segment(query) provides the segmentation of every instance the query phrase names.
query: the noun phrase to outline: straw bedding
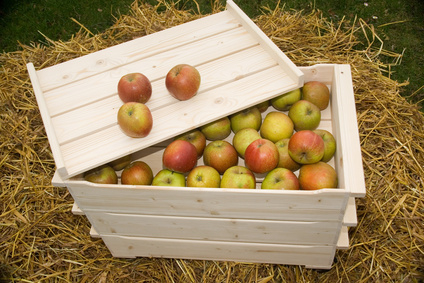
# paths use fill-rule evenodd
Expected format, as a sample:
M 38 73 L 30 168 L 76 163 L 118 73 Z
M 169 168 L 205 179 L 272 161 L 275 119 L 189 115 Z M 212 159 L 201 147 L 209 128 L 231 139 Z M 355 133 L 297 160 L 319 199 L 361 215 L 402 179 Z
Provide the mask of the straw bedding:
M 81 31 L 68 41 L 49 41 L 48 47 L 38 45 L 22 46 L 22 51 L 0 54 L 0 89 L 0 171 L 0 281 L 11 282 L 264 282 L 422 282 L 424 278 L 424 206 L 423 199 L 424 177 L 424 117 L 416 106 L 409 103 L 398 94 L 402 84 L 390 79 L 390 68 L 378 60 L 383 56 L 399 56 L 384 51 L 383 44 L 370 26 L 360 20 L 353 22 L 344 21 L 336 25 L 321 17 L 318 11 L 309 14 L 281 9 L 267 11 L 254 20 L 277 45 L 300 67 L 320 63 L 346 63 L 351 64 L 367 191 L 367 197 L 357 200 L 358 226 L 350 229 L 351 249 L 337 252 L 332 269 L 328 271 L 311 270 L 296 266 L 171 259 L 117 259 L 112 257 L 102 241 L 89 236 L 90 224 L 84 216 L 75 216 L 70 212 L 73 201 L 66 188 L 52 187 L 51 182 L 55 166 L 26 69 L 25 64 L 32 61 L 37 68 L 43 68 L 135 38 L 204 16 L 196 11 L 182 11 L 169 4 L 151 6 L 133 3 L 131 15 L 121 16 L 112 27 L 102 34 L 93 35 L 82 26 Z M 214 2 L 214 13 L 224 8 Z

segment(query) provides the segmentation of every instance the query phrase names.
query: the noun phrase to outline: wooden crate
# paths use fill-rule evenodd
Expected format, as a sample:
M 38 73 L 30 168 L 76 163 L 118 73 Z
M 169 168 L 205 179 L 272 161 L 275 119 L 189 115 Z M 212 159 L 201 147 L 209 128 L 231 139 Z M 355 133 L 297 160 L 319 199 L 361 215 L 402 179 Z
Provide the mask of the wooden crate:
M 66 186 L 75 200 L 73 213 L 86 215 L 92 225 L 91 235 L 101 237 L 114 257 L 160 257 L 291 264 L 324 269 L 331 267 L 336 249 L 347 248 L 349 243 L 347 227 L 356 225 L 355 197 L 364 197 L 365 189 L 350 67 L 346 65 L 325 64 L 298 68 L 284 55 L 232 1 L 228 1 L 226 11 L 191 22 L 38 71 L 29 62 L 28 69 L 57 167 L 52 183 L 57 186 Z M 136 158 L 147 162 L 156 174 L 162 167 L 161 158 L 163 150 L 174 136 L 302 86 L 304 81 L 318 80 L 326 83 L 331 90 L 331 106 L 323 112 L 320 127 L 329 130 L 335 135 L 338 146 L 335 156 L 330 162 L 338 172 L 340 188 L 315 191 L 263 191 L 259 189 L 262 176 L 258 176 L 258 190 L 214 188 L 210 189 L 94 184 L 83 180 L 81 173 L 130 153 Z M 122 74 L 139 70 L 151 79 L 153 87 L 152 99 L 147 103 L 153 114 L 154 126 L 150 135 L 143 139 L 130 138 L 122 134 L 116 122 L 116 111 L 122 104 L 116 93 L 116 84 Z M 198 95 L 187 101 L 177 101 L 168 94 L 164 85 L 164 76 L 173 65 L 184 62 L 197 66 L 202 76 L 202 84 Z

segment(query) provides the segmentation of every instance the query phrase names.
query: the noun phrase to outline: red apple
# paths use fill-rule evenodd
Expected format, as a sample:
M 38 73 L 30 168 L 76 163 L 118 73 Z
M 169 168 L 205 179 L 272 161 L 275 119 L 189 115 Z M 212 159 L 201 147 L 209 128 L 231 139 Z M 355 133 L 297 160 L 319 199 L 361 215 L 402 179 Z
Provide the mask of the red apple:
M 314 130 L 314 132 L 321 136 L 324 142 L 324 155 L 321 161 L 326 162 L 330 161 L 331 159 L 334 155 L 337 147 L 335 138 L 334 137 L 329 131 L 322 129 L 316 129 L 318 130 Z
M 300 188 L 304 190 L 315 190 L 327 188 L 337 188 L 338 180 L 337 173 L 333 167 L 327 163 L 323 162 L 319 162 L 317 163 L 304 165 L 300 168 L 299 173 L 299 178 Z
M 197 151 L 195 146 L 191 143 L 187 141 L 183 140 L 175 140 L 166 147 L 162 157 L 163 166 L 167 169 L 180 173 L 184 173 L 188 172 L 194 168 L 197 163 Z
M 286 138 L 279 141 L 274 144 L 278 147 L 277 148 L 279 153 L 279 162 L 277 166 L 277 167 L 284 168 L 288 169 L 293 172 L 298 170 L 301 166 L 301 165 L 293 160 L 290 156 L 288 150 L 288 144 L 290 139 Z
M 130 73 L 121 77 L 118 83 L 117 88 L 118 94 L 120 98 L 124 103 L 129 102 L 133 102 L 146 103 L 150 98 L 152 94 L 152 87 L 150 82 L 148 78 L 144 74 L 138 73 Z
M 268 172 L 277 167 L 279 160 L 279 155 L 278 150 L 275 144 L 269 140 L 265 139 L 257 139 L 250 144 L 247 148 L 245 152 L 245 161 L 246 167 L 255 173 L 264 173 Z
M 306 100 L 300 100 L 292 105 L 288 113 L 288 115 L 293 122 L 295 131 L 308 130 L 312 130 L 316 129 L 319 125 L 321 120 L 321 113 L 319 107 L 314 104 Z
M 256 187 L 256 180 L 255 176 L 248 168 L 241 166 L 234 166 L 227 169 L 224 173 L 221 180 L 220 188 L 234 188 L 255 189 Z
M 246 149 L 253 141 L 261 138 L 261 137 L 258 131 L 252 128 L 245 128 L 240 130 L 233 136 L 232 145 L 233 143 L 233 145 L 240 157 L 244 158 Z
M 217 140 L 209 143 L 206 147 L 203 154 L 203 161 L 205 165 L 210 166 L 214 168 L 221 174 L 222 174 L 229 168 L 238 164 L 238 156 L 237 152 L 233 146 L 229 142 L 221 140 Z
M 123 169 L 128 165 L 131 163 L 132 159 L 131 155 L 127 155 L 108 163 L 115 171 L 119 171 Z
M 274 143 L 282 139 L 291 137 L 293 133 L 294 129 L 294 125 L 291 119 L 285 114 L 281 112 L 274 111 L 270 112 L 266 115 L 260 128 L 260 134 L 262 137 L 271 141 Z
M 222 118 L 204 125 L 200 127 L 201 132 L 205 135 L 206 139 L 212 141 L 218 140 L 222 140 L 226 138 L 230 135 L 231 131 L 231 125 L 230 120 L 227 116 Z
M 284 168 L 275 168 L 266 175 L 261 185 L 261 189 L 287 190 L 299 190 L 299 183 L 298 179 L 294 173 L 288 169 Z
M 288 145 L 288 151 L 291 158 L 296 162 L 302 164 L 310 164 L 319 162 L 323 158 L 325 148 L 323 139 L 317 134 L 312 131 L 308 130 L 304 130 L 295 133 L 290 139 Z
M 195 167 L 193 170 L 191 170 L 187 177 L 187 186 L 190 187 L 200 187 L 215 188 L 219 188 L 220 186 L 221 177 L 218 171 L 212 167 L 210 166 L 203 165 Z
M 257 107 L 252 107 L 247 109 L 243 110 L 231 115 L 230 118 L 232 131 L 235 133 L 244 128 L 253 128 L 257 130 L 257 132 L 260 128 L 262 121 L 262 117 L 261 113 Z
M 308 81 L 310 82 L 306 82 L 302 88 L 302 99 L 309 101 L 316 105 L 320 110 L 323 110 L 327 108 L 329 104 L 330 94 L 328 87 L 323 83 L 318 81 Z
M 124 169 L 121 174 L 121 184 L 138 185 L 151 185 L 153 178 L 153 174 L 152 170 L 148 164 L 142 161 L 134 161 L 126 167 Z
M 190 65 L 186 64 L 180 64 L 175 66 L 170 70 L 166 76 L 165 81 L 166 87 L 172 96 L 180 100 L 187 100 L 191 98 L 196 95 L 198 90 L 200 86 L 201 78 L 200 74 L 196 68 Z
M 135 102 L 127 102 L 120 107 L 118 111 L 117 116 L 118 123 L 122 131 L 127 135 L 131 137 L 138 138 L 146 137 L 150 132 L 153 126 L 153 120 L 152 115 L 149 108 L 145 105 L 141 103 Z
M 117 184 L 118 182 L 118 177 L 115 171 L 111 166 L 107 165 L 104 165 L 97 168 L 90 170 L 84 174 L 84 179 L 87 181 L 95 183 L 104 184 Z
M 199 159 L 202 156 L 204 149 L 206 146 L 206 140 L 205 136 L 200 130 L 196 129 L 191 131 L 190 131 L 179 136 L 174 139 L 185 140 L 193 144 L 196 148 L 197 154 Z
M 152 184 L 152 186 L 162 186 L 181 187 L 185 187 L 186 185 L 185 176 L 181 173 L 175 172 L 167 169 L 163 169 L 157 173 L 153 179 Z

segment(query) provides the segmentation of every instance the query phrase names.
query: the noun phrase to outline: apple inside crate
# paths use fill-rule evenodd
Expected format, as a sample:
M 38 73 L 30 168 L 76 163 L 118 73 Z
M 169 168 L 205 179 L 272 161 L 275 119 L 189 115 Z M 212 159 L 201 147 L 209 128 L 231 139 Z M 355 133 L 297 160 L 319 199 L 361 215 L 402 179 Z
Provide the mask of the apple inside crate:
M 328 162 L 337 170 L 340 186 L 336 189 L 325 189 L 313 191 L 260 190 L 262 175 L 257 175 L 257 190 L 239 189 L 169 187 L 119 185 L 102 185 L 86 182 L 81 175 L 67 180 L 61 180 L 57 173 L 53 182 L 57 185 L 66 185 L 74 198 L 76 204 L 73 212 L 86 215 L 93 227 L 92 235 L 101 237 L 115 257 L 160 257 L 235 261 L 303 265 L 307 267 L 327 269 L 331 267 L 336 249 L 348 248 L 349 243 L 347 227 L 356 225 L 355 197 L 364 197 L 365 189 L 350 69 L 349 65 L 322 64 L 309 67 L 299 67 L 305 75 L 305 82 L 313 80 L 324 82 L 331 90 L 331 99 L 329 107 L 323 111 L 319 128 L 328 130 L 335 136 L 337 143 L 337 150 L 334 157 Z M 154 146 L 138 151 L 132 155 L 133 159 L 144 161 L 150 165 L 155 174 L 162 169 L 162 155 L 165 148 L 173 139 L 169 139 Z M 274 109 L 270 106 L 263 116 Z M 226 139 L 231 142 L 233 133 Z M 244 161 L 240 158 L 239 165 L 244 165 Z M 202 165 L 202 157 L 197 164 Z

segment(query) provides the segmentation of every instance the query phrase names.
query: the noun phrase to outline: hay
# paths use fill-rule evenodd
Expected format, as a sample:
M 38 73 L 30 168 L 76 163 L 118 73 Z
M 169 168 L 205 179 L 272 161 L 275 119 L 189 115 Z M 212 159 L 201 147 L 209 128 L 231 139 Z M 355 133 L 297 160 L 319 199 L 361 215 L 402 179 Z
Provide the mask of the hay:
M 381 56 L 401 56 L 384 51 L 381 41 L 370 26 L 359 19 L 353 23 L 344 21 L 336 25 L 321 17 L 319 11 L 309 14 L 281 9 L 269 10 L 254 20 L 278 46 L 300 67 L 320 63 L 346 63 L 351 64 L 367 191 L 366 199 L 357 199 L 358 226 L 350 229 L 351 249 L 337 252 L 332 270 L 327 271 L 311 270 L 296 266 L 170 259 L 117 259 L 112 257 L 102 241 L 89 236 L 90 225 L 85 217 L 75 216 L 70 212 L 73 201 L 66 188 L 53 187 L 50 183 L 55 167 L 25 65 L 29 62 L 40 68 L 49 66 L 182 23 L 202 17 L 201 13 L 177 10 L 174 5 L 161 3 L 154 7 L 134 2 L 130 15 L 121 16 L 112 27 L 102 34 L 93 35 L 82 26 L 81 31 L 65 42 L 48 40 L 48 47 L 37 44 L 22 47 L 22 51 L 0 54 L 0 118 L 0 188 L 0 281 L 25 282 L 265 282 L 417 282 L 424 279 L 424 208 L 423 199 L 424 177 L 424 118 L 416 106 L 409 103 L 398 94 L 402 84 L 390 79 L 390 66 L 378 61 Z M 214 12 L 223 9 L 215 0 Z

